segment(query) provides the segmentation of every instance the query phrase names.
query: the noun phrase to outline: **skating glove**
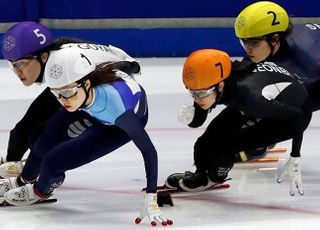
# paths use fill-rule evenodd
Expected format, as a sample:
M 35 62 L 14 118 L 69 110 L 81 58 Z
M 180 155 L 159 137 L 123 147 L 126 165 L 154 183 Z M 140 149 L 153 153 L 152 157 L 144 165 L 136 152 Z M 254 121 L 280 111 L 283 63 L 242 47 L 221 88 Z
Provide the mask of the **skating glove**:
M 178 109 L 177 117 L 179 122 L 181 122 L 183 124 L 187 125 L 191 123 L 194 117 L 195 111 L 195 107 L 192 105 L 183 105 L 182 107 Z
M 138 224 L 142 221 L 143 218 L 147 216 L 152 226 L 156 226 L 157 224 L 158 223 L 163 225 L 164 226 L 173 224 L 173 221 L 165 218 L 161 215 L 161 212 L 158 206 L 157 199 L 157 194 L 155 193 L 148 193 L 145 195 L 144 204 L 144 205 L 140 212 L 140 216 L 135 219 L 135 223 Z
M 290 158 L 283 169 L 281 171 L 280 175 L 278 174 L 279 175 L 277 181 L 278 183 L 282 183 L 283 181 L 283 177 L 285 173 L 288 173 L 290 182 L 290 195 L 293 196 L 295 195 L 295 189 L 297 189 L 299 194 L 303 196 L 304 192 L 302 185 L 301 169 L 300 162 L 300 157 L 290 157 Z

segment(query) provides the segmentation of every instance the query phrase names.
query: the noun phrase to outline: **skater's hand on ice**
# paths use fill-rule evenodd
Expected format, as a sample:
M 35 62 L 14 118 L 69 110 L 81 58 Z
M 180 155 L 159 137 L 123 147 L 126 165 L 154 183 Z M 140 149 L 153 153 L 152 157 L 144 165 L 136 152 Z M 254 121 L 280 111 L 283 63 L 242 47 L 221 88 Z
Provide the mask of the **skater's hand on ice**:
M 140 212 L 140 216 L 135 219 L 135 223 L 138 224 L 142 221 L 143 218 L 147 216 L 152 226 L 156 226 L 157 224 L 158 223 L 163 225 L 164 226 L 173 224 L 173 221 L 165 218 L 162 215 L 157 203 L 157 194 L 155 193 L 148 193 L 145 195 L 144 204 L 144 205 Z
M 297 189 L 299 194 L 303 196 L 304 192 L 302 184 L 301 170 L 300 161 L 300 157 L 290 157 L 290 158 L 283 169 L 281 171 L 276 182 L 281 183 L 283 182 L 283 177 L 285 173 L 288 173 L 290 182 L 290 195 L 293 196 L 295 195 L 295 190 Z
M 182 107 L 178 109 L 177 115 L 178 121 L 182 123 L 183 124 L 187 125 L 191 123 L 194 117 L 195 111 L 195 107 L 192 105 L 183 105 Z

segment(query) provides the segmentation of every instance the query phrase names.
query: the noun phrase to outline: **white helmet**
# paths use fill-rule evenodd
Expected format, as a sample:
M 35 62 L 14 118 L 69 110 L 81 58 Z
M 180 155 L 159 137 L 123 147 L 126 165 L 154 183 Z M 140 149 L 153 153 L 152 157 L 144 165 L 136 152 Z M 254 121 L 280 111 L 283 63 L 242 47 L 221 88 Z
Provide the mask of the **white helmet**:
M 96 69 L 96 63 L 94 60 L 92 52 L 86 52 L 86 50 L 80 49 L 76 47 L 70 47 L 51 52 L 48 59 L 45 70 L 45 80 L 50 88 L 60 88 L 77 81 L 81 79 Z

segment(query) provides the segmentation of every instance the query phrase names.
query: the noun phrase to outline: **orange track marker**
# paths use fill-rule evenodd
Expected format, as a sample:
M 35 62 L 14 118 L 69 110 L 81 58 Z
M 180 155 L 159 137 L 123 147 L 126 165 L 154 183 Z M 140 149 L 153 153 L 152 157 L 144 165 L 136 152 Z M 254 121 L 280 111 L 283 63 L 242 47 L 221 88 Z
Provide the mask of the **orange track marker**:
M 269 149 L 268 148 L 267 153 L 283 153 L 287 151 L 287 149 L 285 148 L 271 148 L 273 149 Z
M 274 162 L 278 162 L 279 160 L 279 158 L 277 157 L 266 157 L 264 158 L 253 160 L 247 162 L 252 163 L 265 163 Z

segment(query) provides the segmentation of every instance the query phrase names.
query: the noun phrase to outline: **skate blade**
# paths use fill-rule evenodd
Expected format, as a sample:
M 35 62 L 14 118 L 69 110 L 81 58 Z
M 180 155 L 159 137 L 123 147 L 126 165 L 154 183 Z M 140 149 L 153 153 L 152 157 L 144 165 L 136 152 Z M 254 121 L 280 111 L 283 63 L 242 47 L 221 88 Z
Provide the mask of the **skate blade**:
M 216 184 L 203 190 L 195 191 L 186 191 L 181 188 L 179 188 L 175 190 L 168 190 L 168 193 L 172 194 L 179 193 L 190 193 L 188 194 L 207 192 L 213 190 L 222 190 L 230 188 L 230 184 L 226 183 L 222 184 Z
M 230 188 L 230 184 L 226 183 L 224 184 L 214 185 L 214 186 L 209 188 L 203 191 L 213 190 L 218 189 L 226 189 Z
M 166 192 L 173 193 L 188 192 L 183 190 L 182 190 L 179 188 L 173 189 L 175 188 L 168 188 L 164 185 L 162 186 L 158 186 L 157 188 L 157 192 Z M 226 183 L 222 184 L 216 185 L 211 186 L 213 187 L 207 188 L 206 190 L 202 190 L 205 191 L 211 190 L 228 189 L 230 186 L 230 184 Z M 142 192 L 146 191 L 146 187 L 141 190 L 141 192 Z
M 57 202 L 57 199 L 55 198 L 49 198 L 51 199 L 42 200 L 38 201 L 35 203 L 31 205 L 27 205 L 30 206 L 42 204 L 48 204 Z M 0 198 L 0 207 L 9 207 L 7 206 L 14 207 L 18 207 L 20 206 L 16 206 L 9 204 L 6 200 L 5 202 L 4 198 Z
M 176 190 L 173 188 L 169 188 L 165 185 L 160 185 L 162 186 L 157 186 L 157 190 L 172 190 L 170 189 Z M 140 191 L 143 192 L 147 190 L 147 187 L 145 187 Z

